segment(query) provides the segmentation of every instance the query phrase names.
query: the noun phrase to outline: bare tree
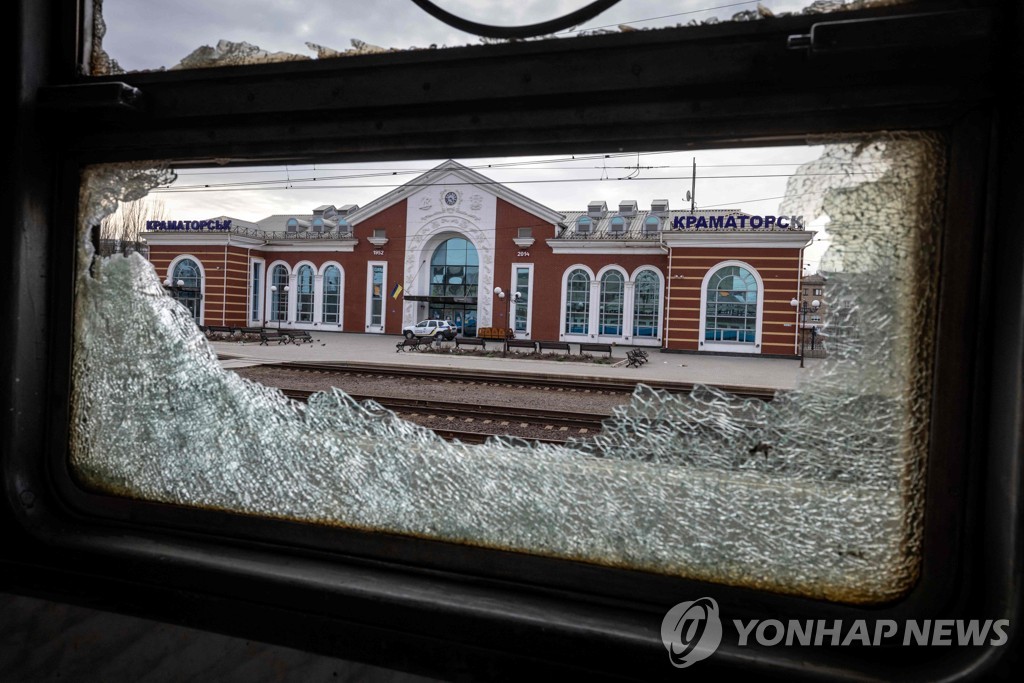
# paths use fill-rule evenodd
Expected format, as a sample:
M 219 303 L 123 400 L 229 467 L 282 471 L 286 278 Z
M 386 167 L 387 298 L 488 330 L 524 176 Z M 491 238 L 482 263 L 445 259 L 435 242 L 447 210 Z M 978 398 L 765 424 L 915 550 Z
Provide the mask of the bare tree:
M 145 231 L 147 220 L 165 220 L 167 215 L 166 208 L 162 200 L 147 198 L 121 203 L 115 212 L 102 220 L 100 234 L 100 251 L 103 256 L 115 253 L 129 253 L 133 251 L 141 251 L 141 233 Z

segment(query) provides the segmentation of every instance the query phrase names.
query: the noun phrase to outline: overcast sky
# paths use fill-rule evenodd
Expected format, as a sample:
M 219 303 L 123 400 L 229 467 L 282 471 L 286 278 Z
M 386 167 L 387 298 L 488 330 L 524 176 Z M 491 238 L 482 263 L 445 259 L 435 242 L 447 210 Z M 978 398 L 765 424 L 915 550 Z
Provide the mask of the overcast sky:
M 358 3 L 338 0 L 104 0 L 103 10 L 107 28 L 103 48 L 127 71 L 173 66 L 199 46 L 216 44 L 220 39 L 249 42 L 263 49 L 315 56 L 306 41 L 345 51 L 355 39 L 383 47 L 478 45 L 481 39 L 450 28 L 423 12 L 408 0 L 382 0 Z M 668 199 L 672 208 L 687 208 L 693 159 L 697 161 L 696 208 L 738 208 L 753 214 L 776 214 L 790 173 L 819 155 L 820 147 L 796 147 L 674 153 L 609 154 L 605 159 L 589 154 L 574 162 L 571 155 L 522 159 L 456 159 L 554 210 L 583 210 L 589 200 L 605 200 L 611 207 L 623 199 L 635 199 L 643 209 L 654 199 Z M 199 219 L 222 215 L 255 221 L 272 214 L 307 214 L 318 205 L 365 204 L 444 160 L 438 159 L 393 163 L 277 167 L 228 172 L 224 169 L 182 170 L 172 191 L 153 193 L 165 204 L 169 219 Z M 723 0 L 622 0 L 618 5 L 577 28 L 664 27 L 712 17 L 727 18 L 739 11 L 756 9 L 758 3 Z M 499 25 L 529 24 L 547 20 L 585 6 L 590 0 L 437 0 L 438 5 L 467 19 Z M 798 10 L 807 0 L 761 0 L 761 5 L 777 12 Z

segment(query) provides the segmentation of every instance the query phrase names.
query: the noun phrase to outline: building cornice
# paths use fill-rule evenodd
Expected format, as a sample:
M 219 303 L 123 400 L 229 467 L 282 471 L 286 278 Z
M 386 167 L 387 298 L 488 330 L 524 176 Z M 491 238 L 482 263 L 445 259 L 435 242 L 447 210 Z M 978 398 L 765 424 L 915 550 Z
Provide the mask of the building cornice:
M 271 253 L 298 252 L 352 252 L 359 242 L 359 238 L 331 239 L 283 239 L 270 241 L 228 233 L 176 232 L 152 232 L 143 234 L 149 246 L 229 246 L 245 248 L 257 248 L 261 251 Z
M 697 247 L 704 248 L 713 247 L 732 248 L 777 248 L 800 249 L 808 246 L 816 233 L 812 231 L 667 231 L 662 234 L 663 243 L 672 248 Z
M 602 239 L 598 240 L 576 239 L 561 239 L 553 238 L 545 241 L 554 254 L 592 254 L 596 255 L 665 254 L 665 250 L 658 241 L 648 240 L 641 241 L 635 240 L 616 240 Z

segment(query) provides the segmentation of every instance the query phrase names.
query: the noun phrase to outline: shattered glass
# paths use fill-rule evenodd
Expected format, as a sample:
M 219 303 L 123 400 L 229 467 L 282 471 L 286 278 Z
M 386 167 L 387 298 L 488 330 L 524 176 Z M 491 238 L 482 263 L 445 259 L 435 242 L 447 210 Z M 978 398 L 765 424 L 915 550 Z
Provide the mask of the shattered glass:
M 182 0 L 172 3 L 143 0 L 92 0 L 90 75 L 101 76 L 128 72 L 188 69 L 320 59 L 508 42 L 504 40 L 477 36 L 446 25 L 406 0 L 389 3 L 386 10 L 332 0 L 308 0 L 300 4 L 230 0 Z M 672 4 L 642 0 L 624 0 L 582 25 L 529 40 L 543 40 L 747 21 L 767 21 L 794 14 L 823 14 L 902 4 L 910 0 L 743 0 L 711 6 L 702 0 L 681 0 Z M 469 21 L 498 26 L 524 26 L 548 21 L 586 6 L 586 0 L 555 4 L 533 0 L 491 0 L 485 4 L 437 0 L 437 5 Z
M 830 288 L 831 355 L 804 371 L 811 379 L 765 403 L 701 386 L 689 395 L 671 395 L 641 386 L 595 438 L 554 447 L 501 438 L 476 446 L 453 444 L 371 402 L 360 404 L 338 390 L 314 395 L 305 405 L 224 369 L 186 309 L 166 294 L 152 265 L 138 254 L 97 257 L 88 230 L 117 206 L 171 180 L 171 170 L 150 164 L 89 168 L 83 182 L 76 282 L 71 464 L 79 483 L 94 492 L 313 523 L 418 536 L 854 603 L 892 600 L 912 586 L 919 572 L 929 414 L 942 180 L 945 173 L 942 140 L 927 134 L 891 134 L 864 140 L 828 140 L 821 157 L 793 174 L 780 214 L 827 215 L 832 244 L 823 261 Z M 870 177 L 842 174 L 852 164 L 869 164 L 879 172 Z

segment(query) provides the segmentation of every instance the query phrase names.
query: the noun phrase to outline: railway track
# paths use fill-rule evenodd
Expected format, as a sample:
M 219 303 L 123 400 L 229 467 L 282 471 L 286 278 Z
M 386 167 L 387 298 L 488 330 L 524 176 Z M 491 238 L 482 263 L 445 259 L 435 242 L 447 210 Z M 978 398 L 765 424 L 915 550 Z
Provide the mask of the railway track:
M 563 443 L 570 438 L 586 438 L 600 433 L 608 413 L 573 412 L 502 405 L 486 405 L 418 398 L 394 397 L 349 393 L 357 401 L 373 400 L 402 417 L 431 429 L 444 438 L 469 443 L 480 443 L 492 436 L 510 436 L 545 443 Z M 336 363 L 291 362 L 274 364 L 273 368 L 296 372 L 295 385 L 303 385 L 302 375 L 334 375 L 367 378 L 393 378 L 500 387 L 549 390 L 570 393 L 627 395 L 633 393 L 639 381 L 628 378 L 586 377 L 552 374 L 517 374 L 476 369 L 393 366 L 369 363 L 341 362 Z M 738 397 L 770 401 L 774 396 L 774 391 L 759 388 L 727 385 L 717 387 Z M 685 383 L 652 381 L 645 379 L 642 384 L 673 393 L 689 393 L 694 385 Z M 278 378 L 274 382 L 290 398 L 304 402 L 314 391 L 288 386 L 291 380 Z
M 552 438 L 529 438 L 544 443 L 564 443 L 569 437 L 584 437 L 598 433 L 601 429 L 602 423 L 610 414 L 581 414 L 573 412 L 504 406 L 493 406 L 421 399 L 411 399 L 349 394 L 356 401 L 372 400 L 401 416 L 409 418 L 426 418 L 422 423 L 443 437 L 449 439 L 456 439 L 468 443 L 481 443 L 491 436 L 504 435 L 509 427 L 535 425 L 552 432 Z M 295 400 L 305 401 L 315 392 L 290 388 L 282 388 L 282 393 Z M 435 425 L 430 418 L 438 418 Z M 464 429 L 470 425 L 476 429 Z M 455 429 L 458 424 L 462 429 Z
M 625 378 L 597 377 L 585 377 L 550 374 L 523 374 L 477 369 L 390 366 L 380 364 L 348 362 L 328 363 L 302 362 L 287 362 L 273 365 L 275 367 L 299 371 L 387 377 L 406 377 L 420 379 L 435 379 L 448 382 L 484 384 L 498 386 L 535 387 L 572 391 L 620 393 L 632 393 L 639 384 L 674 393 L 688 393 L 694 389 L 693 383 L 663 382 L 647 379 L 642 381 Z M 776 392 L 772 389 L 734 385 L 715 385 L 720 389 L 741 398 L 753 398 L 770 402 Z

